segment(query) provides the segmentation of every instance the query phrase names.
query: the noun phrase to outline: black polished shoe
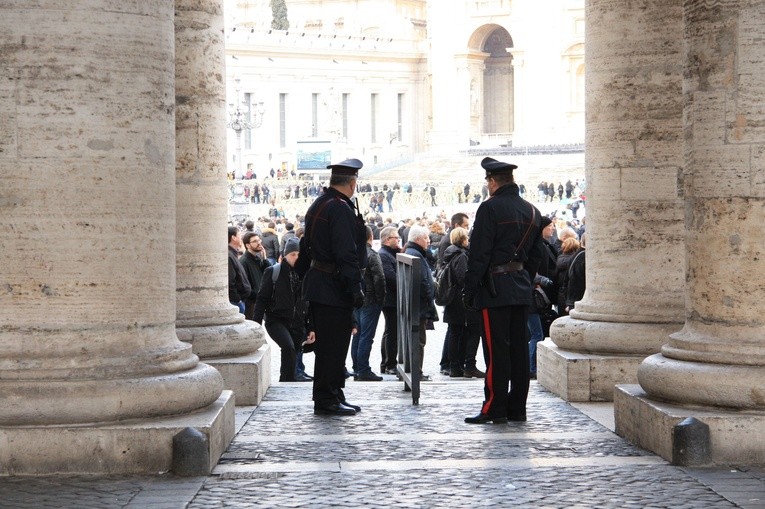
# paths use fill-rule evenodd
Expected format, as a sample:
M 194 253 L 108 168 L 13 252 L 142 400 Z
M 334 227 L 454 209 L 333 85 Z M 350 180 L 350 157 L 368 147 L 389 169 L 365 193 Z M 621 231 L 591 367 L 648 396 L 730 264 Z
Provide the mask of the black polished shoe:
M 298 382 L 312 382 L 313 380 L 313 378 L 309 376 L 305 375 L 299 375 L 298 377 L 297 375 L 295 381 Z
M 450 376 L 450 369 L 446 368 L 441 368 L 440 371 L 441 374 L 446 376 Z
M 354 410 L 357 412 L 359 412 L 361 411 L 361 407 L 357 405 L 350 404 L 350 403 L 346 401 L 342 401 L 341 404 Z
M 387 368 L 383 371 L 385 374 L 394 375 L 398 375 L 398 370 L 397 372 L 396 368 Z
M 454 377 L 456 378 L 465 376 L 465 372 L 461 370 L 453 369 L 452 369 L 449 374 L 450 377 Z
M 465 423 L 472 424 L 484 424 L 488 423 L 501 424 L 507 422 L 507 418 L 503 417 L 494 417 L 483 413 L 479 413 L 479 414 L 473 417 L 468 417 L 464 419 Z
M 526 422 L 527 418 L 525 413 L 514 413 L 512 414 L 508 414 L 507 420 L 511 422 Z
M 464 376 L 467 378 L 485 378 L 485 373 L 477 368 L 473 367 L 474 368 L 469 368 L 464 370 Z
M 356 414 L 356 410 L 350 407 L 344 405 L 340 403 L 336 403 L 330 405 L 314 406 L 314 415 L 331 415 L 348 416 Z
M 383 377 L 375 374 L 371 371 L 353 376 L 355 381 L 382 381 Z

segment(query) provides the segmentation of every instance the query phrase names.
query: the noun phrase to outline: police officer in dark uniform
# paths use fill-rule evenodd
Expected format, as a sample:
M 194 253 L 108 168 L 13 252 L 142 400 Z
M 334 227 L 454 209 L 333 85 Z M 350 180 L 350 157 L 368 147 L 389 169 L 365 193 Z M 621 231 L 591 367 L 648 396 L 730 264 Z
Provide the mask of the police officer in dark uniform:
M 526 420 L 526 402 L 529 386 L 529 365 L 527 319 L 529 307 L 532 303 L 533 280 L 542 257 L 541 232 L 541 214 L 534 206 L 520 197 L 519 188 L 514 182 L 512 172 L 517 166 L 486 157 L 480 162 L 486 173 L 487 184 L 491 196 L 478 207 L 471 236 L 463 299 L 466 307 L 481 310 L 485 348 L 488 353 L 484 403 L 479 414 L 465 419 L 465 423 L 478 424 Z
M 362 275 L 360 270 L 366 266 L 366 227 L 357 207 L 351 200 L 356 187 L 358 171 L 364 165 L 357 159 L 349 159 L 327 167 L 332 170 L 329 185 L 309 208 L 305 216 L 305 231 L 300 243 L 300 253 L 295 268 L 303 277 L 303 296 L 309 303 L 309 337 L 316 340 L 312 345 L 316 355 L 313 390 L 314 413 L 318 415 L 352 415 L 362 409 L 347 402 L 343 390 L 345 383 L 345 365 L 353 324 L 353 309 L 363 306 Z

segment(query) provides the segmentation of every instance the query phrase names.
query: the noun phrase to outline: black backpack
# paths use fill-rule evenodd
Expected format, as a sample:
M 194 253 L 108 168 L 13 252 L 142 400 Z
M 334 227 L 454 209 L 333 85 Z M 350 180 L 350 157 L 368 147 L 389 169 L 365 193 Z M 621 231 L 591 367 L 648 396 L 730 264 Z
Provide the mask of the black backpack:
M 444 306 L 451 304 L 456 296 L 457 292 L 457 288 L 453 281 L 452 264 L 455 259 L 463 255 L 459 254 L 451 259 L 441 270 L 436 273 L 435 280 L 435 305 Z

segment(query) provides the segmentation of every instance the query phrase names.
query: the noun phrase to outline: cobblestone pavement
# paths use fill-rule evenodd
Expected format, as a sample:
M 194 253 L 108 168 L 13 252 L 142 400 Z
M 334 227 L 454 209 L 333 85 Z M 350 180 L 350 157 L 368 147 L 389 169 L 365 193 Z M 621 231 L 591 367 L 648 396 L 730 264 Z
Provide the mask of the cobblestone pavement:
M 529 422 L 479 426 L 464 424 L 463 417 L 477 413 L 482 397 L 481 379 L 450 379 L 437 373 L 443 326 L 429 334 L 425 371 L 433 374 L 434 382 L 423 383 L 419 406 L 412 405 L 410 395 L 392 375 L 382 382 L 347 382 L 346 397 L 364 408 L 358 415 L 344 418 L 313 415 L 309 383 L 274 383 L 260 407 L 237 408 L 238 434 L 210 477 L 182 478 L 166 475 L 123 478 L 71 476 L 0 479 L 0 507 L 5 508 L 272 508 L 376 508 L 453 508 L 472 507 L 569 508 L 765 508 L 765 468 L 728 468 L 698 469 L 675 467 L 648 452 L 626 443 L 609 429 L 532 382 L 528 408 Z M 379 353 L 372 360 L 372 366 L 379 365 Z M 278 369 L 278 354 L 272 356 Z M 308 373 L 312 364 L 307 355 Z

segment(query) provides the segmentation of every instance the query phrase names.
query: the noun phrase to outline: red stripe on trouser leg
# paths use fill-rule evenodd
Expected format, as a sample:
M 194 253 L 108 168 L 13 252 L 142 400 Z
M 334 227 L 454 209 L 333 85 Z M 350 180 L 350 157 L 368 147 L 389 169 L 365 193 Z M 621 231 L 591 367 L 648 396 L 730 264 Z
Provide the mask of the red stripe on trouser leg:
M 494 366 L 493 345 L 488 310 L 488 308 L 481 309 L 484 323 L 484 329 L 488 352 L 487 368 L 485 380 L 485 385 L 488 389 L 489 395 L 482 408 L 481 412 L 484 414 L 489 414 L 489 410 L 494 400 L 493 374 L 494 370 Z

